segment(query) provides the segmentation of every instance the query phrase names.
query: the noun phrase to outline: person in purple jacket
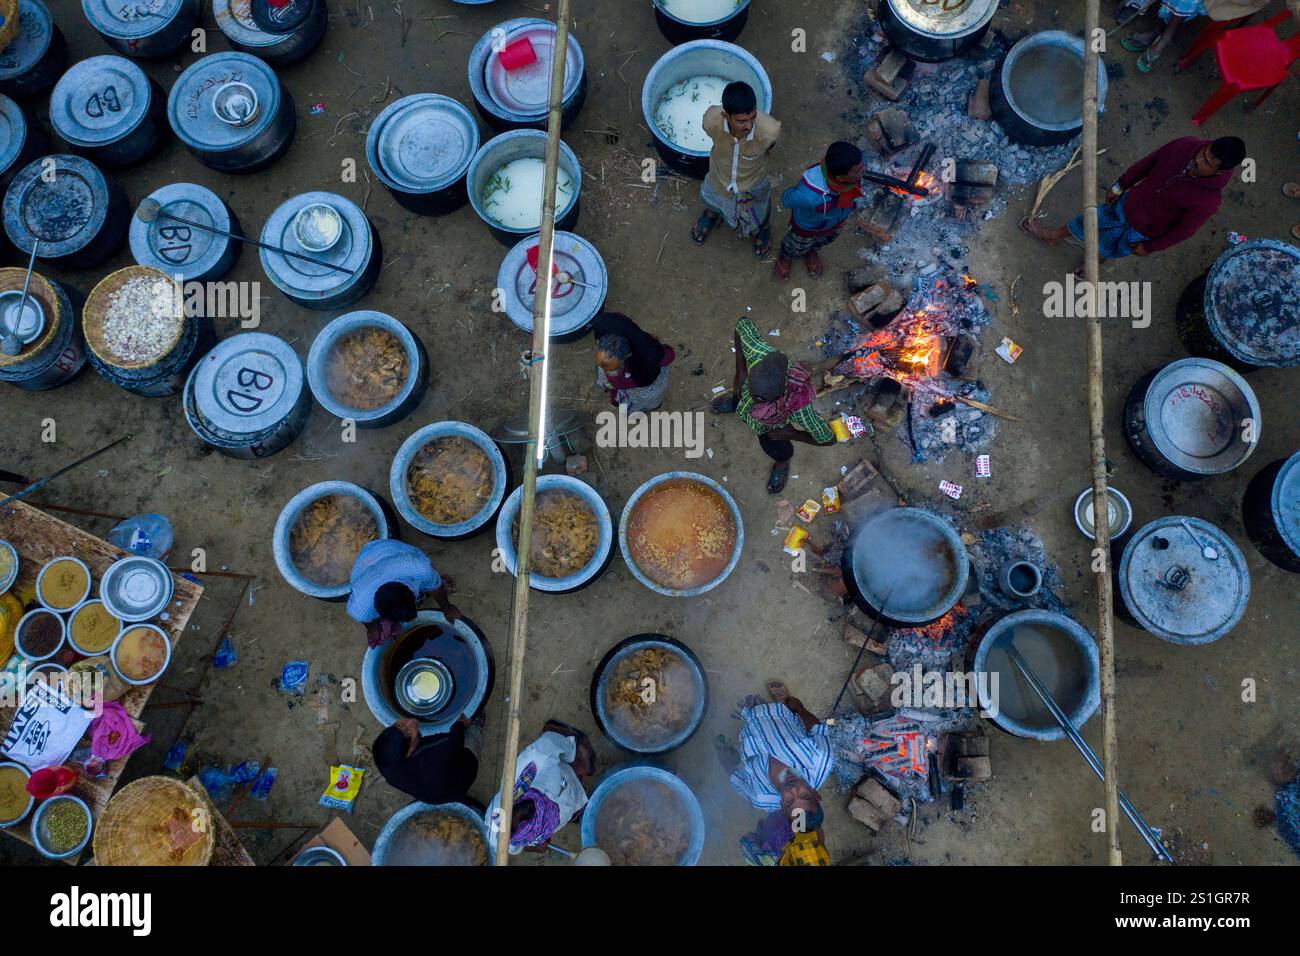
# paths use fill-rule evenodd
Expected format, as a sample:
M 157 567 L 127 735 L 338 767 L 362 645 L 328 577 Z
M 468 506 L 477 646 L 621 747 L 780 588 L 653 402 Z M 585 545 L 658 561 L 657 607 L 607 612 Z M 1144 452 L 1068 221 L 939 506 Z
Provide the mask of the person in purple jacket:
M 835 142 L 830 145 L 823 160 L 805 170 L 797 184 L 783 192 L 781 202 L 791 213 L 790 227 L 782 241 L 779 254 L 773 268 L 773 277 L 780 282 L 788 282 L 793 260 L 803 258 L 810 277 L 819 278 L 824 271 L 818 250 L 833 242 L 854 211 L 854 202 L 862 196 L 861 179 L 865 168 L 861 151 L 848 142 Z

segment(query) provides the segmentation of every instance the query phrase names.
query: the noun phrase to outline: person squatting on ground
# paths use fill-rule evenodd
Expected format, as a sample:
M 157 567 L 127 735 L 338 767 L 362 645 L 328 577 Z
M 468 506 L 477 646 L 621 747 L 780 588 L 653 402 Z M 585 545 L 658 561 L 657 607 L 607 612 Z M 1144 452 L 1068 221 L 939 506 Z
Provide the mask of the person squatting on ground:
M 349 616 L 366 626 L 368 646 L 375 647 L 396 637 L 404 625 L 415 619 L 419 605 L 426 597 L 432 597 L 449 622 L 461 618 L 461 611 L 449 600 L 448 587 L 455 587 L 450 578 L 442 578 L 424 553 L 417 548 L 393 539 L 381 539 L 366 544 L 357 555 L 350 576 L 350 593 L 346 607 Z
M 626 315 L 614 312 L 601 312 L 591 324 L 596 344 L 597 383 L 607 390 L 612 406 L 627 405 L 628 413 L 653 411 L 661 406 L 669 381 L 669 367 L 675 359 L 675 351 L 642 329 Z
M 462 714 L 447 732 L 422 738 L 418 720 L 404 717 L 380 733 L 371 747 L 377 769 L 390 785 L 420 801 L 432 804 L 464 802 L 476 778 L 483 739 L 483 717 L 472 720 Z

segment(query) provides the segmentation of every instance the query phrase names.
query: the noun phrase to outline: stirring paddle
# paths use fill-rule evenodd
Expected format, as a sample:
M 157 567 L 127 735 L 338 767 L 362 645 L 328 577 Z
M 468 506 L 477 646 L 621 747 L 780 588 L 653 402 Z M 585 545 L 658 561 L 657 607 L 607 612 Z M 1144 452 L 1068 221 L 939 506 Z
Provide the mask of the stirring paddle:
M 16 314 L 15 322 L 21 323 L 29 295 L 29 286 L 35 262 L 39 240 L 33 240 L 33 246 L 25 278 L 22 295 Z M 6 325 L 0 347 L 4 354 L 12 356 L 17 355 L 22 351 L 22 343 L 18 336 L 18 326 L 11 328 Z

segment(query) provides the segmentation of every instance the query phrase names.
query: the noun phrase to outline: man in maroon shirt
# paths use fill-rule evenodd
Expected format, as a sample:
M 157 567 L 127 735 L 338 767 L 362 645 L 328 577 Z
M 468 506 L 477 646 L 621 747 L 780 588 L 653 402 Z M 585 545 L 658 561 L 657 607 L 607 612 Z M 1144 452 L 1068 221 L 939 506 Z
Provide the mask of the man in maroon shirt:
M 1187 137 L 1170 141 L 1126 170 L 1106 194 L 1105 205 L 1098 209 L 1099 250 L 1102 261 L 1134 255 L 1145 256 L 1164 250 L 1191 237 L 1220 208 L 1222 190 L 1231 179 L 1236 166 L 1245 158 L 1245 143 L 1237 137 L 1224 137 L 1211 141 Z M 1082 215 L 1055 229 L 1034 220 L 1022 219 L 1021 228 L 1044 244 L 1054 246 L 1069 235 L 1082 243 L 1084 232 Z

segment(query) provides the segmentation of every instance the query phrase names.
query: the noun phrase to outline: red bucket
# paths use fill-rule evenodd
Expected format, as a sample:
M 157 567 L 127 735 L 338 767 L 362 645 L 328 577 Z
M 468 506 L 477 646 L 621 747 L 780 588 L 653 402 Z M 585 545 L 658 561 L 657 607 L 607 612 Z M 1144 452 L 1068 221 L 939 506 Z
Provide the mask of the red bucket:
M 529 37 L 522 37 L 506 45 L 498 54 L 499 61 L 505 70 L 510 71 L 518 70 L 537 62 L 537 55 Z

